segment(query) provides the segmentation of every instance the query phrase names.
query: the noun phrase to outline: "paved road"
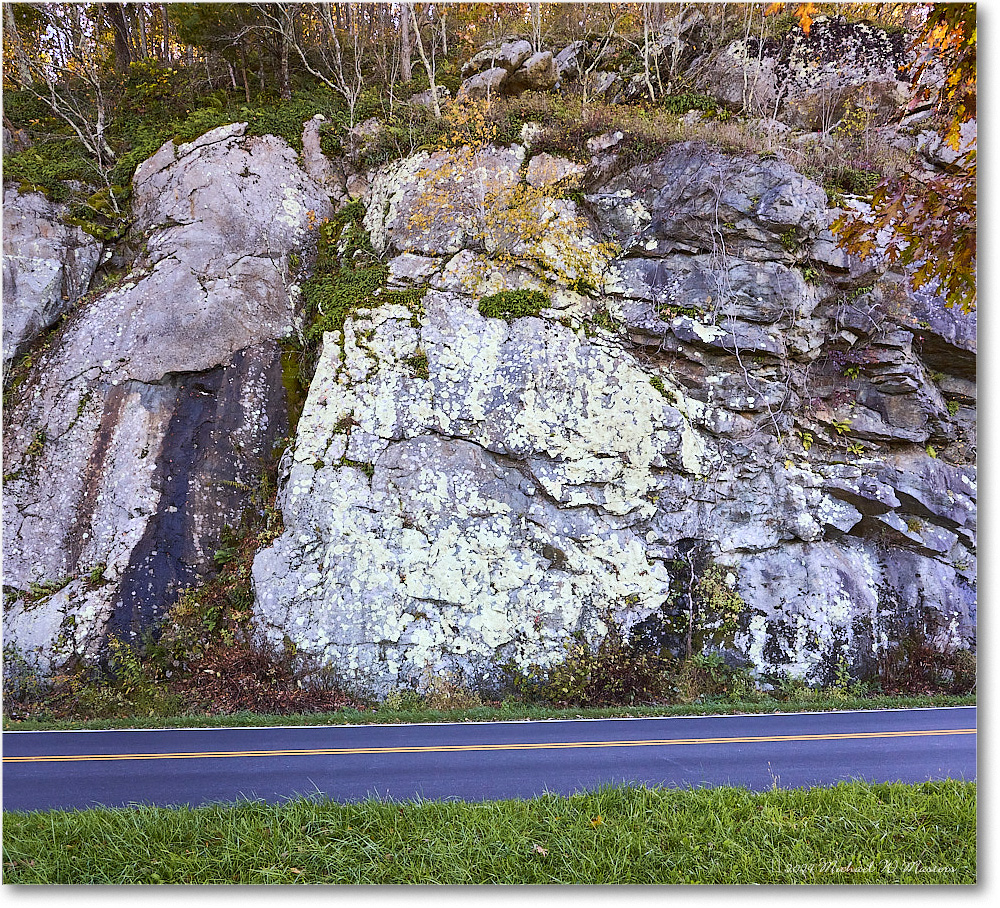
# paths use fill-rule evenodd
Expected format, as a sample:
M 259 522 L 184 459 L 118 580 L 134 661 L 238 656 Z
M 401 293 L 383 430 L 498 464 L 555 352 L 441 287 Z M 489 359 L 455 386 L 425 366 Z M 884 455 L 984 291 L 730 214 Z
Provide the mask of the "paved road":
M 976 708 L 954 708 L 749 716 L 396 725 L 73 732 L 7 732 L 3 734 L 3 810 L 79 809 L 95 805 L 124 806 L 133 803 L 170 805 L 258 799 L 276 803 L 295 796 L 320 794 L 342 802 L 369 797 L 483 800 L 533 796 L 545 792 L 570 793 L 607 783 L 686 786 L 733 785 L 758 789 L 826 785 L 849 779 L 913 782 L 947 778 L 976 779 Z

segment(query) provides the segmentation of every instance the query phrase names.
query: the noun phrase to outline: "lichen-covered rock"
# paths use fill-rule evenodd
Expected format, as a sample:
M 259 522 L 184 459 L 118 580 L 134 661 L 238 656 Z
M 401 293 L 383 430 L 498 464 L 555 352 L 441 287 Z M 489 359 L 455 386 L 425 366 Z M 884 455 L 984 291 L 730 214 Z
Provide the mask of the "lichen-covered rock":
M 517 184 L 524 150 L 520 145 L 507 149 L 489 147 L 477 150 L 439 151 L 431 155 L 421 153 L 380 169 L 374 177 L 367 199 L 365 226 L 370 233 L 374 247 L 380 252 L 390 249 L 426 255 L 452 254 L 470 245 L 484 247 L 492 216 L 499 200 Z
M 103 252 L 103 244 L 80 228 L 66 223 L 67 206 L 50 202 L 40 192 L 22 192 L 14 185 L 4 187 L 3 275 L 3 362 L 5 371 L 11 360 L 40 333 L 55 323 L 88 289 Z
M 532 156 L 529 162 L 525 178 L 528 185 L 534 187 L 550 186 L 564 181 L 578 184 L 586 170 L 585 166 L 567 159 L 545 153 Z
M 245 123 L 216 130 L 185 146 L 168 143 L 138 169 L 134 179 L 135 230 L 146 246 L 130 273 L 74 314 L 39 361 L 4 423 L 4 584 L 14 597 L 35 583 L 56 581 L 67 584 L 48 600 L 19 599 L 4 609 L 5 639 L 25 650 L 35 647 L 42 663 L 58 663 L 74 655 L 95 656 L 107 631 L 128 637 L 154 626 L 180 590 L 211 571 L 222 526 L 237 523 L 246 489 L 256 482 L 273 443 L 288 431 L 277 339 L 294 331 L 295 305 L 289 280 L 288 256 L 307 247 L 315 222 L 331 212 L 326 194 L 299 168 L 295 152 L 276 137 L 244 138 Z
M 899 80 L 899 71 L 908 62 L 906 37 L 901 34 L 892 34 L 865 23 L 851 23 L 842 18 L 821 16 L 814 20 L 808 34 L 796 28 L 781 38 L 738 40 L 699 64 L 698 85 L 734 108 L 744 108 L 759 116 L 779 116 L 783 122 L 802 129 L 828 131 L 841 119 L 848 105 L 859 105 L 879 116 L 891 114 L 909 99 L 909 87 Z
M 469 299 L 432 291 L 424 298 L 425 317 L 417 328 L 409 311 L 395 306 L 372 310 L 346 325 L 343 357 L 336 337 L 328 334 L 300 426 L 282 503 L 286 532 L 254 565 L 258 621 L 277 640 L 287 633 L 300 648 L 331 660 L 351 683 L 381 691 L 397 683 L 419 682 L 424 672 L 456 667 L 487 680 L 507 658 L 523 666 L 559 658 L 567 635 L 579 630 L 591 638 L 606 633 L 609 619 L 626 628 L 654 611 L 670 589 L 664 566 L 649 561 L 634 525 L 654 513 L 655 468 L 697 471 L 702 453 L 682 415 L 658 393 L 632 358 L 615 347 L 580 338 L 567 328 L 536 319 L 486 320 L 470 307 Z M 420 356 L 428 377 L 415 376 L 412 363 Z
M 829 680 L 845 669 L 863 676 L 907 627 L 924 627 L 931 645 L 975 647 L 974 321 L 879 275 L 876 265 L 836 256 L 825 193 L 782 160 L 725 154 L 697 143 L 680 143 L 646 166 L 586 170 L 585 218 L 565 215 L 559 229 L 572 249 L 617 245 L 622 253 L 602 267 L 600 280 L 582 288 L 514 242 L 498 257 L 473 237 L 477 186 L 517 186 L 523 158 L 519 148 L 464 155 L 419 156 L 376 173 L 366 221 L 376 248 L 396 254 L 389 267 L 397 286 L 431 285 L 420 312 L 389 306 L 356 313 L 341 337 L 328 334 L 281 495 L 287 532 L 255 561 L 256 617 L 267 635 L 329 660 L 351 684 L 380 692 L 398 684 L 424 684 L 430 672 L 461 668 L 470 680 L 492 683 L 502 662 L 546 664 L 561 657 L 558 641 L 577 630 L 595 644 L 613 623 L 637 639 L 684 652 L 691 634 L 701 647 L 753 664 L 758 672 Z M 485 293 L 532 288 L 551 295 L 551 308 L 511 323 L 479 317 L 476 302 Z M 415 218 L 432 189 L 445 209 L 465 212 L 457 225 Z M 527 161 L 527 192 L 554 185 L 538 177 L 550 159 L 537 154 Z M 715 596 L 694 596 L 702 577 L 715 578 Z

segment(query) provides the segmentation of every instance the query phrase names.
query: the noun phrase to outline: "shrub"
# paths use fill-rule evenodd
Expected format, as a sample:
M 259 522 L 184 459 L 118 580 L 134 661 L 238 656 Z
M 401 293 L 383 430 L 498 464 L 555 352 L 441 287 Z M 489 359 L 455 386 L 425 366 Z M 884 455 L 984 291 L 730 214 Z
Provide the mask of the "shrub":
M 662 702 L 674 695 L 673 672 L 675 664 L 673 657 L 660 652 L 641 649 L 627 643 L 617 629 L 613 629 L 595 650 L 578 635 L 566 642 L 564 660 L 544 668 L 534 665 L 524 673 L 508 665 L 508 674 L 513 685 L 526 699 L 551 702 L 558 705 L 595 706 Z
M 481 697 L 476 693 L 468 688 L 460 674 L 453 672 L 446 671 L 442 673 L 428 674 L 427 685 L 427 692 L 423 699 L 423 705 L 428 709 L 445 711 L 474 708 L 484 705 Z

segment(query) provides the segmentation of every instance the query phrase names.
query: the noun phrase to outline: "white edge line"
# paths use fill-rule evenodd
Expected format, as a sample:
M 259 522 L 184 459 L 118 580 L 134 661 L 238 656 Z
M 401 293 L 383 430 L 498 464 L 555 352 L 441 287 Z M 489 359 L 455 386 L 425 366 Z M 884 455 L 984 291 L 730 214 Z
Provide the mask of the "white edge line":
M 977 704 L 949 706 L 852 710 L 822 710 L 810 711 L 661 716 L 586 717 L 574 718 L 487 720 L 466 722 L 456 721 L 399 723 L 343 723 L 324 725 L 297 724 L 283 725 L 182 726 L 162 728 L 65 729 L 3 730 L 2 735 L 141 733 L 197 731 L 217 731 L 306 729 L 423 727 L 540 724 L 575 723 L 586 722 L 619 722 L 661 720 L 674 720 L 772 718 L 796 716 L 862 714 L 901 712 L 911 713 L 935 711 L 977 709 Z

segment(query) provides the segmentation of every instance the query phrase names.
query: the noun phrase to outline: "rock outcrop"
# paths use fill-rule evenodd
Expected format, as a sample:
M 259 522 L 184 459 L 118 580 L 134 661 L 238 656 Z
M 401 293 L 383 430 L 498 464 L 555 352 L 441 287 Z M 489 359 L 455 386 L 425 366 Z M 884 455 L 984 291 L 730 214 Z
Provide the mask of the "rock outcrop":
M 803 129 L 828 131 L 841 119 L 847 105 L 859 106 L 872 116 L 884 116 L 896 110 L 909 98 L 910 87 L 901 80 L 901 72 L 908 60 L 906 38 L 864 23 L 850 23 L 839 17 L 817 17 L 807 35 L 796 29 L 782 38 L 739 40 L 695 63 L 698 85 L 735 109 L 745 108 L 765 116 L 779 116 L 784 123 Z
M 652 162 L 588 183 L 582 200 L 586 214 L 561 225 L 577 249 L 615 242 L 621 252 L 601 265 L 601 287 L 581 294 L 536 256 L 503 265 L 484 263 L 475 230 L 476 187 L 513 185 L 526 158 L 526 175 L 553 171 L 552 156 L 513 149 L 418 157 L 382 169 L 373 179 L 366 222 L 397 286 L 431 287 L 418 312 L 391 306 L 358 311 L 340 335 L 329 333 L 300 425 L 281 500 L 287 532 L 254 564 L 257 620 L 275 643 L 286 638 L 337 667 L 348 684 L 381 692 L 453 669 L 480 683 L 496 682 L 500 664 L 546 664 L 562 657 L 564 639 L 575 633 L 595 642 L 612 626 L 683 652 L 687 639 L 768 672 L 825 680 L 844 668 L 865 675 L 902 628 L 919 622 L 939 647 L 975 645 L 975 431 L 962 416 L 974 369 L 974 325 L 930 296 L 869 287 L 873 270 L 836 249 L 825 192 L 779 159 L 729 155 L 697 143 L 681 143 Z M 552 307 L 512 323 L 480 316 L 476 301 L 492 289 L 545 288 Z M 693 614 L 694 589 L 720 568 L 728 590 Z M 432 203 L 459 216 L 421 218 L 421 206 Z M 966 349 L 946 367 L 940 349 Z
M 263 465 L 291 432 L 278 341 L 303 330 L 298 295 L 316 228 L 348 199 L 364 202 L 362 256 L 379 258 L 386 284 L 345 314 L 342 330 L 326 332 L 298 427 L 281 460 L 279 500 L 285 530 L 253 561 L 254 623 L 265 638 L 317 659 L 351 687 L 379 694 L 453 670 L 488 688 L 509 664 L 523 670 L 560 661 L 574 636 L 595 644 L 614 630 L 648 647 L 710 651 L 769 675 L 818 681 L 869 674 L 891 645 L 914 627 L 936 648 L 976 647 L 976 321 L 873 261 L 848 257 L 830 230 L 845 194 L 828 192 L 773 151 L 757 155 L 686 140 L 640 150 L 625 122 L 561 157 L 542 124 L 525 124 L 518 144 L 424 151 L 363 172 L 364 150 L 389 127 L 372 117 L 347 133 L 343 161 L 326 160 L 318 118 L 306 123 L 302 156 L 277 137 L 246 137 L 243 123 L 219 128 L 182 147 L 169 142 L 135 172 L 131 267 L 70 312 L 4 412 L 4 638 L 48 667 L 99 656 L 107 634 L 138 635 L 155 626 L 180 591 L 210 575 L 223 526 L 237 522 Z M 848 103 L 879 119 L 899 101 L 902 47 L 895 35 L 818 18 L 810 35 L 707 49 L 700 13 L 671 19 L 652 43 L 663 73 L 685 69 L 724 106 L 750 106 L 742 148 L 762 129 L 790 148 L 828 131 Z M 6 189 L 6 221 L 26 237 L 5 261 L 5 358 L 82 294 L 102 253 L 39 196 Z M 587 98 L 649 92 L 611 54 L 580 40 L 553 54 L 517 38 L 480 52 L 463 68 L 459 99 L 555 88 L 587 77 Z M 942 170 L 959 164 L 918 126 L 892 140 Z
M 39 192 L 23 192 L 12 186 L 4 190 L 3 273 L 3 356 L 4 372 L 15 356 L 43 331 L 53 325 L 88 289 L 103 254 L 103 244 L 80 228 L 66 223 L 67 206 L 51 202 Z
M 155 625 L 180 591 L 210 572 L 223 525 L 235 525 L 273 445 L 288 432 L 278 340 L 294 331 L 295 307 L 289 257 L 308 246 L 314 223 L 331 212 L 328 197 L 298 166 L 295 151 L 276 137 L 244 138 L 245 123 L 217 129 L 186 145 L 166 144 L 136 171 L 134 182 L 135 232 L 146 245 L 128 273 L 74 314 L 34 368 L 33 376 L 6 417 L 4 428 L 4 528 L 5 640 L 38 657 L 43 665 L 96 655 L 106 632 L 129 639 Z M 54 594 L 26 596 L 33 584 Z

